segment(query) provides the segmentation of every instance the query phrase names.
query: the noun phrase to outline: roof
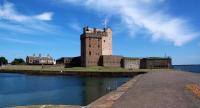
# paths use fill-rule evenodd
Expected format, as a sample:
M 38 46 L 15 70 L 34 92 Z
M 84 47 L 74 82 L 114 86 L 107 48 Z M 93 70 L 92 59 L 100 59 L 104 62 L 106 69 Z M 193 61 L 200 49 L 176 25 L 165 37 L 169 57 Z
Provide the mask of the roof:
M 35 58 L 40 59 L 38 58 L 47 59 L 53 59 L 53 58 L 49 56 L 50 57 L 45 57 L 33 56 L 27 56 L 27 58 Z

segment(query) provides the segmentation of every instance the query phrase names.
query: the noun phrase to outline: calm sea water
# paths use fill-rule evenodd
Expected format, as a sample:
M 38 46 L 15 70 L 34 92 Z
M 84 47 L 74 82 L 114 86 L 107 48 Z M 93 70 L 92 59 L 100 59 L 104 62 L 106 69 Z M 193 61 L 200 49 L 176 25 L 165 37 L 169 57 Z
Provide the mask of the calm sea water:
M 173 65 L 174 69 L 186 71 L 191 72 L 200 73 L 200 65 L 174 65 L 174 67 Z
M 98 98 L 102 96 L 126 82 L 131 78 L 111 78 L 89 77 L 85 77 L 63 76 L 39 76 L 20 74 L 16 74 L 0 73 L 0 107 L 2 107 L 28 105 L 52 104 L 56 104 L 77 105 L 86 105 L 90 103 Z

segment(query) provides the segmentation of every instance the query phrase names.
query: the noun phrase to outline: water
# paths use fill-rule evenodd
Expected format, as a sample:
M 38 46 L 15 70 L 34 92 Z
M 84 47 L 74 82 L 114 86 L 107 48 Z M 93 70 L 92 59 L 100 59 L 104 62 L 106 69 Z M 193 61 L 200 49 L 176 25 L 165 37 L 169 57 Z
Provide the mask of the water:
M 102 96 L 126 82 L 131 78 L 111 78 L 89 77 L 85 77 L 63 76 L 39 76 L 20 74 L 16 74 L 0 73 L 0 107 L 18 106 L 27 105 L 53 104 L 58 105 L 56 104 L 75 105 L 86 105 L 90 103 L 98 98 Z
M 173 65 L 174 69 L 185 71 L 197 73 L 200 73 L 200 65 L 174 65 L 174 67 Z

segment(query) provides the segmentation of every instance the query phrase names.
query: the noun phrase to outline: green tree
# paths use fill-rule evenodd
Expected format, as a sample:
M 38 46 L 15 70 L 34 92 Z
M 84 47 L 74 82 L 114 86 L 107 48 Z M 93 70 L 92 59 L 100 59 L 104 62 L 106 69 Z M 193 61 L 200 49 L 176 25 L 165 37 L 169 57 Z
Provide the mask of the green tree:
M 3 65 L 8 64 L 8 60 L 4 57 L 0 57 L 0 65 Z
M 21 58 L 16 58 L 10 63 L 13 65 L 21 65 L 25 64 L 25 61 Z

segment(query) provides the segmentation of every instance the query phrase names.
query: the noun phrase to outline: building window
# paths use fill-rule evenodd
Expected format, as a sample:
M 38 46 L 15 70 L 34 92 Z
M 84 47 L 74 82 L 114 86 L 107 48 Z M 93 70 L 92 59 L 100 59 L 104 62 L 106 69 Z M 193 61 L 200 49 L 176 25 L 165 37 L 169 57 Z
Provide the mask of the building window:
M 91 56 L 91 51 L 89 51 L 89 55 Z
M 105 44 L 105 39 L 104 42 Z
M 89 46 L 90 47 L 91 47 L 90 43 Z

